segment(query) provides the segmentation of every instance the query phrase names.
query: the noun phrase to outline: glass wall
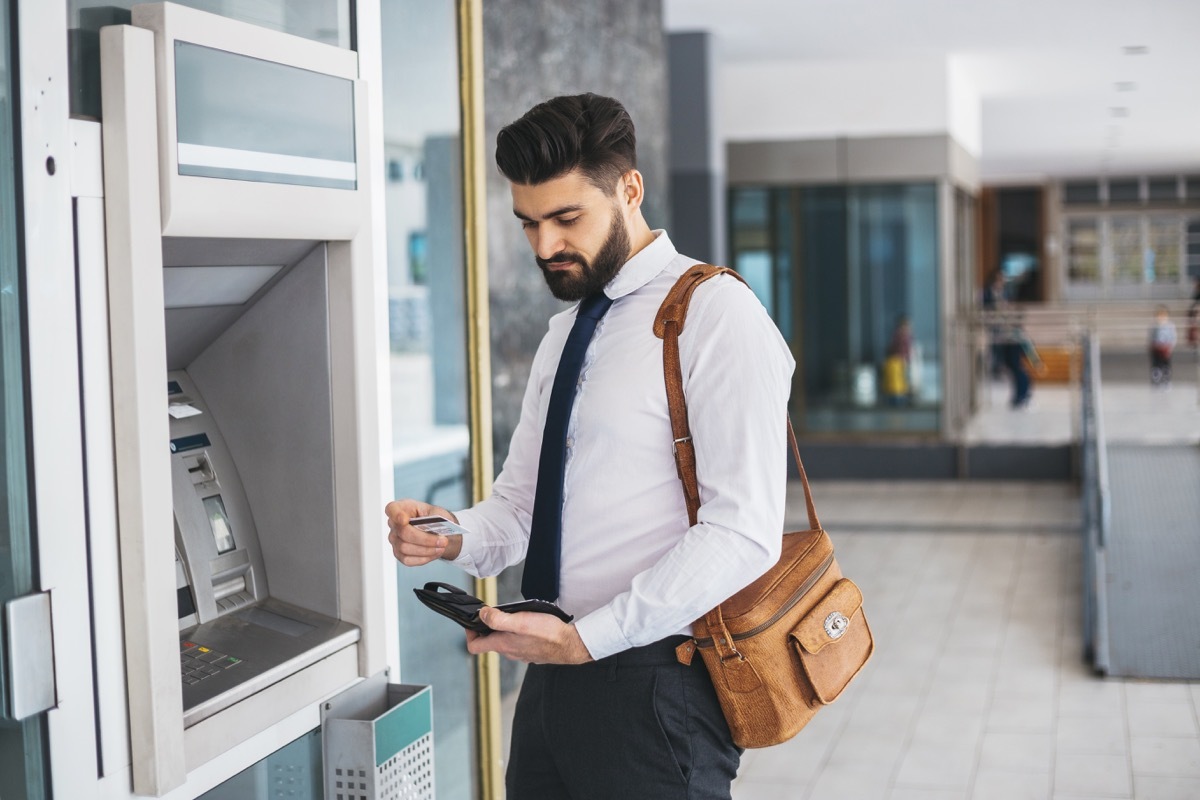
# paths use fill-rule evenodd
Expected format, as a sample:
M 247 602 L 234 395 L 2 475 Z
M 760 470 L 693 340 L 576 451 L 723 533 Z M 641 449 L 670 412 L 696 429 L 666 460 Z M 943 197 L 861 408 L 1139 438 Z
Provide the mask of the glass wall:
M 1166 299 L 1186 297 L 1191 283 L 1187 269 L 1189 254 L 1189 231 L 1198 219 L 1196 212 L 1160 212 L 1130 213 L 1069 214 L 1064 221 L 1066 248 L 1066 288 L 1068 296 L 1074 298 L 1110 297 L 1115 298 L 1148 297 Z
M 386 202 L 394 477 L 395 497 L 414 497 L 452 510 L 471 505 L 469 451 L 465 276 L 456 13 L 453 1 L 386 0 L 382 4 L 384 127 L 386 166 Z M 474 661 L 466 652 L 462 630 L 431 615 L 410 591 L 428 581 L 444 581 L 470 590 L 473 578 L 450 564 L 439 562 L 415 570 L 398 565 L 402 681 L 433 684 L 437 792 L 439 799 L 460 800 L 477 796 Z
M 850 186 L 750 187 L 731 189 L 733 264 L 748 278 L 797 353 L 798 391 L 793 391 L 793 411 L 800 428 L 811 433 L 882 432 L 937 432 L 942 404 L 937 185 L 925 183 Z
M 352 0 L 172 0 L 178 4 L 344 48 L 352 48 Z M 70 109 L 73 117 L 101 119 L 99 30 L 103 25 L 130 24 L 130 7 L 146 0 L 68 0 L 68 13 L 71 98 Z
M 14 69 L 16 55 L 12 48 L 13 2 L 0 0 L 0 606 L 14 598 L 32 592 L 36 587 L 28 473 L 28 442 L 26 424 L 22 271 L 17 248 L 19 190 L 17 186 Z M 0 635 L 0 797 L 9 800 L 40 800 L 47 796 L 43 714 L 16 723 L 4 718 L 6 676 L 4 671 L 11 655 L 5 652 L 4 637 Z
M 271 798 L 287 798 L 291 800 L 320 800 L 324 797 L 321 729 L 316 729 L 304 735 L 200 796 L 197 800 L 251 800 Z

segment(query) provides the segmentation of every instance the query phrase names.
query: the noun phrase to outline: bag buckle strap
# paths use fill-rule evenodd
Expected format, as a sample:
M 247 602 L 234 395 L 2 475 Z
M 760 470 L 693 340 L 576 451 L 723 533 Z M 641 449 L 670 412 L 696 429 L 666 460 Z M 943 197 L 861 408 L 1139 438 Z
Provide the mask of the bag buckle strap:
M 710 627 L 714 647 L 719 656 L 721 663 L 727 663 L 734 660 L 745 661 L 745 656 L 738 650 L 733 638 L 722 619 L 718 618 L 719 626 L 714 630 Z
M 672 447 L 673 454 L 677 455 L 678 451 L 679 445 L 692 442 L 692 438 L 689 434 L 688 436 L 677 438 L 673 440 Z

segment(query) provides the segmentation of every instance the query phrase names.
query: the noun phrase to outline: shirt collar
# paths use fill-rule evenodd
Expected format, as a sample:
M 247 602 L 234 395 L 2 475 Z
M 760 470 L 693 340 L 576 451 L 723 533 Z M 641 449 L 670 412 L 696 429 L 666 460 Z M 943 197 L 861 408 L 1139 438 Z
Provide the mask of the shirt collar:
M 645 285 L 664 270 L 678 254 L 665 230 L 653 230 L 654 240 L 632 257 L 606 286 L 604 291 L 607 296 L 615 300 L 633 292 Z

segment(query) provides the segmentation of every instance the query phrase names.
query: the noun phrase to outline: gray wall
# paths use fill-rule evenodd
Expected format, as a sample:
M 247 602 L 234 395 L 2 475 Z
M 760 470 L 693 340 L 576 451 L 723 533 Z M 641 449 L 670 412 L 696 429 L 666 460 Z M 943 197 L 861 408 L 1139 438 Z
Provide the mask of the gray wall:
M 643 213 L 652 228 L 665 227 L 668 221 L 667 114 L 666 56 L 661 0 L 489 0 L 483 4 L 485 135 L 488 170 L 487 197 L 495 465 L 500 470 L 519 412 L 532 358 L 551 315 L 568 306 L 552 298 L 512 211 L 508 183 L 494 166 L 494 142 L 499 129 L 542 101 L 558 95 L 591 92 L 615 97 L 625 105 L 635 123 L 638 141 L 638 164 L 648 190 Z

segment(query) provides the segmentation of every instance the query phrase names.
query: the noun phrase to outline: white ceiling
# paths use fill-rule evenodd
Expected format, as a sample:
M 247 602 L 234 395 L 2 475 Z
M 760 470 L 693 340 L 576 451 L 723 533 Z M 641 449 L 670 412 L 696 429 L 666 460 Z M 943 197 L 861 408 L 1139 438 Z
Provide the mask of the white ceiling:
M 664 0 L 665 25 L 669 32 L 704 30 L 712 34 L 717 67 L 765 61 L 884 60 L 934 56 L 951 58 L 980 95 L 982 127 L 981 168 L 986 179 L 1051 176 L 1200 171 L 1200 0 Z M 1143 56 L 1124 53 L 1129 45 L 1148 48 Z M 1133 82 L 1133 90 L 1118 88 L 1118 82 Z

